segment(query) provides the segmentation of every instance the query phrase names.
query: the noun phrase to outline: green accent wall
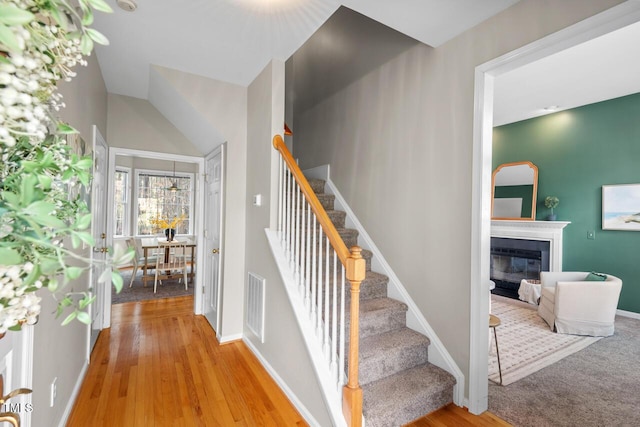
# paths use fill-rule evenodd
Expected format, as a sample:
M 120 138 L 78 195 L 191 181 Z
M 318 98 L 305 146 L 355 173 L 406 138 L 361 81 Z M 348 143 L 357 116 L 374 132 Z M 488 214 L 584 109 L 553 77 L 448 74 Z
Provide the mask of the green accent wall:
M 518 198 L 522 199 L 522 204 L 520 217 L 530 218 L 531 217 L 533 185 L 513 185 L 511 186 L 496 186 L 494 190 L 494 198 Z
M 519 161 L 530 161 L 538 167 L 539 175 L 536 220 L 543 220 L 551 211 L 544 206 L 545 196 L 556 195 L 561 202 L 554 210 L 558 221 L 572 221 L 564 230 L 563 271 L 597 271 L 611 274 L 621 278 L 623 283 L 618 309 L 640 313 L 640 231 L 603 230 L 601 217 L 602 185 L 640 183 L 640 93 L 494 128 L 493 139 L 493 169 L 503 163 Z M 589 231 L 595 231 L 595 240 L 586 239 Z

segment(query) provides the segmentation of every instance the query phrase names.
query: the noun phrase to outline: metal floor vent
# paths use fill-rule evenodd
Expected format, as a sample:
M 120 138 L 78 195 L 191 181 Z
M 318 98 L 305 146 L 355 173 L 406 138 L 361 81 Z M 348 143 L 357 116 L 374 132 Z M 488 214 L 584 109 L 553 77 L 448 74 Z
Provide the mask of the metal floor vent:
M 253 273 L 249 272 L 248 275 L 247 295 L 246 318 L 246 322 L 249 329 L 264 343 L 264 322 L 265 300 L 265 279 Z

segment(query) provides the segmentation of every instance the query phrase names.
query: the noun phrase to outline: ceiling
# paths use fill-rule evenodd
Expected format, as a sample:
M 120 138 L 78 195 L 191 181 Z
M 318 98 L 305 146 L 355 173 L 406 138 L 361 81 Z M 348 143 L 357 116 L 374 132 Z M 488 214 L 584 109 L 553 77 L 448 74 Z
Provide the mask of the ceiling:
M 498 126 L 551 113 L 640 92 L 640 23 L 636 23 L 550 56 L 497 77 L 495 81 L 494 116 L 494 125 Z
M 150 65 L 157 65 L 247 87 L 272 58 L 286 60 L 342 5 L 369 17 L 430 46 L 436 47 L 517 2 L 518 0 L 352 0 L 136 0 L 138 7 L 134 12 L 126 12 L 117 7 L 114 0 L 108 0 L 115 10 L 113 14 L 96 13 L 94 27 L 106 35 L 110 41 L 109 47 L 96 46 L 96 52 L 108 92 L 148 99 Z
M 114 14 L 96 13 L 95 27 L 110 39 L 110 47 L 96 46 L 96 52 L 108 92 L 144 99 L 158 99 L 158 85 L 149 84 L 153 75 L 152 66 L 156 65 L 247 87 L 272 58 L 287 60 L 295 53 L 296 80 L 294 89 L 297 108 L 304 109 L 347 84 L 418 42 L 437 47 L 459 34 L 512 5 L 518 0 L 325 0 L 137 0 L 136 12 L 125 12 L 117 7 L 114 0 L 109 0 L 114 8 Z M 579 106 L 640 92 L 640 24 L 635 24 L 499 76 L 495 82 L 494 125 L 501 125 Z M 556 105 L 555 111 L 544 109 Z

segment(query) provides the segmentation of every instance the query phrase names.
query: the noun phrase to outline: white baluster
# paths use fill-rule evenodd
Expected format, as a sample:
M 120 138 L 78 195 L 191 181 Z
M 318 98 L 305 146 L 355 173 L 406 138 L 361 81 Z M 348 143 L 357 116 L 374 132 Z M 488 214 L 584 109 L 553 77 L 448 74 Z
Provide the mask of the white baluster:
M 327 235 L 325 243 L 326 245 L 325 254 L 325 286 L 324 293 L 325 297 L 324 318 L 324 345 L 323 347 L 325 355 L 327 361 L 330 361 L 329 332 L 329 305 L 330 301 L 329 298 L 329 290 L 330 282 L 329 284 L 330 272 L 329 257 L 330 241 Z
M 322 313 L 324 290 L 324 283 L 322 271 L 323 236 L 323 231 L 320 225 L 318 232 L 318 288 L 317 315 L 316 330 L 318 338 L 322 339 Z
M 311 275 L 311 320 L 313 325 L 317 324 L 316 323 L 316 309 L 318 301 L 317 300 L 317 245 L 316 232 L 317 222 L 315 214 L 313 214 L 313 225 L 310 231 L 312 234 L 312 252 Z
M 306 227 L 304 232 L 306 237 L 306 246 L 305 269 L 305 303 L 306 309 L 310 311 L 311 300 L 310 277 L 310 272 L 311 246 L 310 248 L 311 240 L 311 206 L 307 203 L 307 216 Z
M 345 328 L 346 330 L 345 317 L 345 269 L 341 263 L 341 285 L 340 308 L 340 348 L 338 360 L 339 362 L 338 374 L 339 376 L 337 385 L 339 392 L 345 383 Z
M 332 247 L 333 257 L 333 287 L 332 309 L 331 307 L 332 314 L 331 319 L 332 317 L 331 350 L 331 363 L 330 367 L 333 378 L 337 381 L 338 377 L 336 360 L 338 348 L 337 349 L 338 341 L 337 327 L 338 317 L 338 310 L 337 299 L 338 295 L 337 286 L 338 281 L 337 276 L 337 264 L 338 264 L 336 251 Z
M 277 230 L 280 237 L 282 240 L 283 226 L 283 212 L 284 214 L 283 205 L 283 193 L 284 173 L 283 160 L 281 156 L 279 156 L 278 161 L 278 172 L 279 170 L 278 177 L 278 226 Z
M 301 202 L 299 216 L 300 214 L 300 245 L 299 260 L 298 262 L 300 271 L 299 276 L 299 286 L 304 302 L 305 296 L 305 278 L 304 274 L 305 270 L 306 242 L 306 219 L 305 214 L 307 205 L 305 200 L 304 194 L 301 194 Z

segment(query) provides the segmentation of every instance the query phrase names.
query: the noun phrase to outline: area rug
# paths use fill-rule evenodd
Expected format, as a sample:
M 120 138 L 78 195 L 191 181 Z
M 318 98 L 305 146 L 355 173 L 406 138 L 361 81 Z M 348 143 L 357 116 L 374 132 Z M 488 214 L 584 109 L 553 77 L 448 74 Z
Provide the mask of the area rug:
M 193 283 L 189 282 L 187 291 L 184 287 L 184 283 L 180 282 L 176 279 L 164 280 L 162 285 L 158 284 L 156 293 L 153 292 L 153 280 L 148 280 L 145 288 L 142 282 L 142 271 L 138 272 L 131 288 L 129 286 L 132 271 L 126 270 L 121 272 L 124 284 L 122 291 L 119 293 L 112 292 L 112 304 L 117 304 L 127 302 L 176 297 L 180 296 L 193 295 Z
M 536 307 L 530 308 L 517 301 L 511 303 L 505 298 L 497 296 L 492 296 L 492 313 L 500 319 L 501 323 L 496 329 L 497 333 L 502 373 L 502 385 L 507 385 L 519 380 L 568 356 L 598 341 L 601 337 L 590 337 L 553 333 L 544 320 L 538 316 Z M 495 382 L 499 382 L 499 375 L 495 343 L 493 337 L 493 330 L 490 330 L 491 342 L 489 357 L 489 379 Z

